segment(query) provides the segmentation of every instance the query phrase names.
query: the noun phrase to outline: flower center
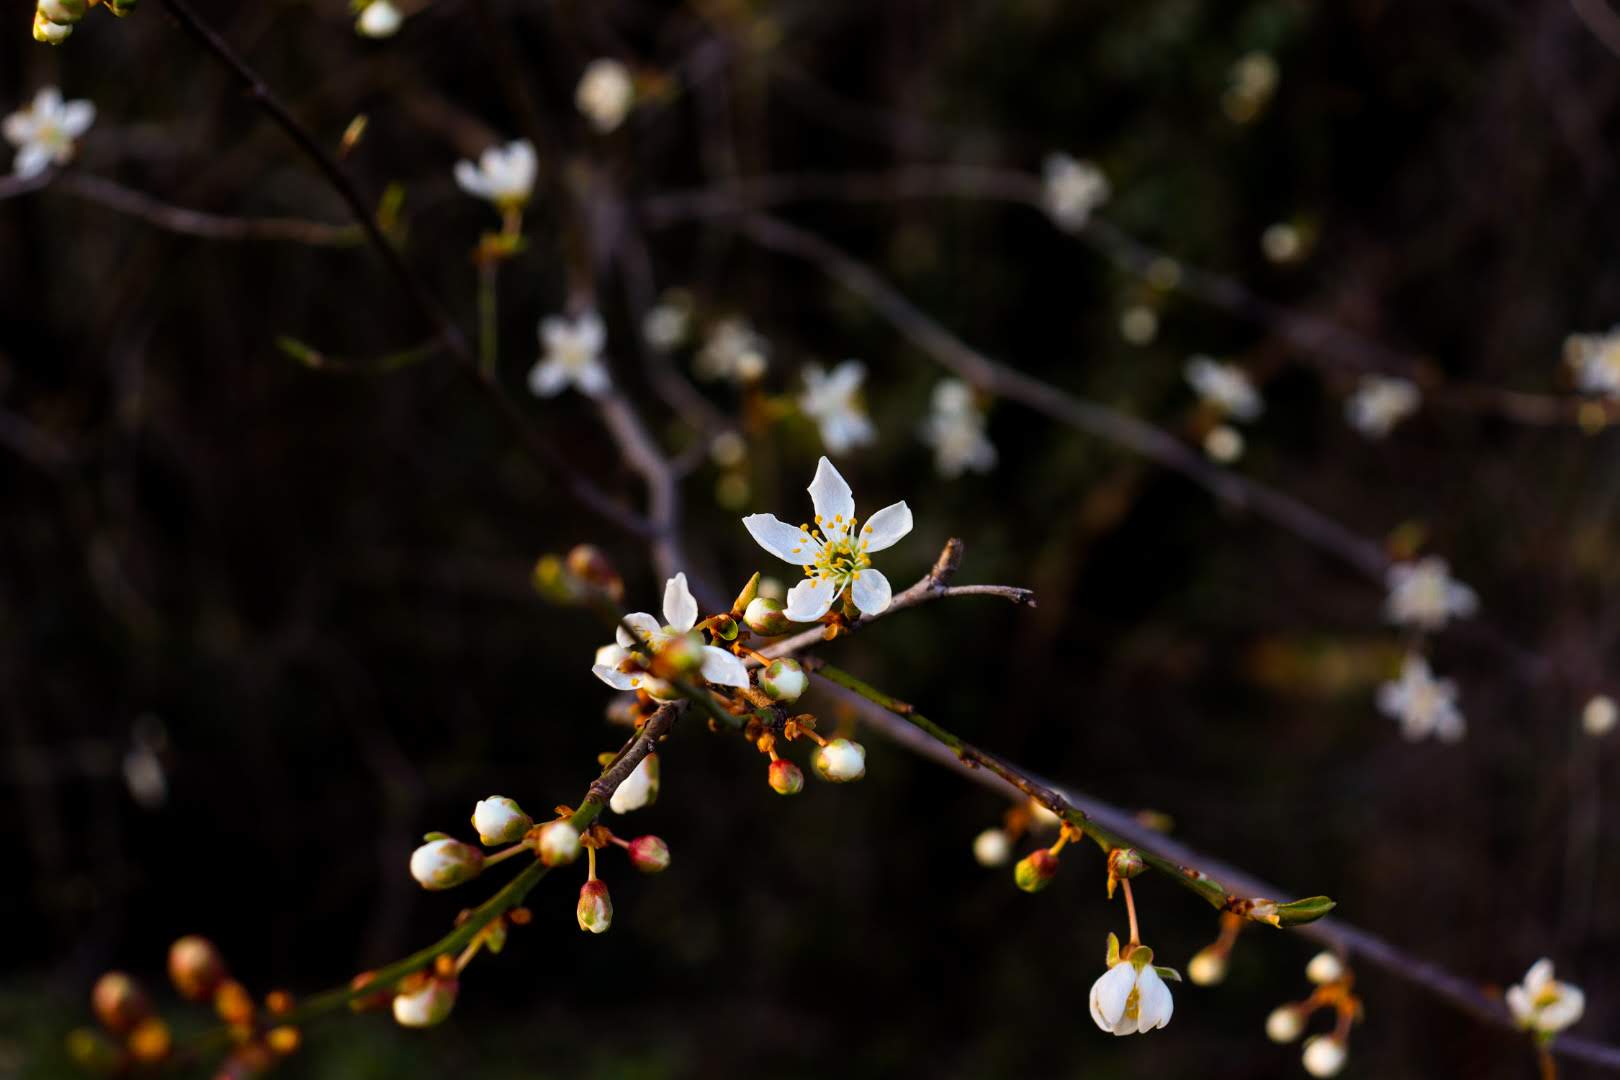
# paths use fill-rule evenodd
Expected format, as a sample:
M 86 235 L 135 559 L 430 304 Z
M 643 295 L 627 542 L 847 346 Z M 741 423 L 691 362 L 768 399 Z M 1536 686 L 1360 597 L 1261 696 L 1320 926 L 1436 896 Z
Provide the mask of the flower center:
M 867 540 L 856 533 L 854 520 L 844 520 L 840 514 L 832 523 L 825 523 L 817 516 L 817 525 L 826 528 L 825 539 L 817 528 L 803 530 L 820 544 L 812 563 L 804 565 L 806 576 L 824 580 L 831 580 L 841 585 L 858 580 L 861 571 L 871 566 L 871 559 L 866 553 Z

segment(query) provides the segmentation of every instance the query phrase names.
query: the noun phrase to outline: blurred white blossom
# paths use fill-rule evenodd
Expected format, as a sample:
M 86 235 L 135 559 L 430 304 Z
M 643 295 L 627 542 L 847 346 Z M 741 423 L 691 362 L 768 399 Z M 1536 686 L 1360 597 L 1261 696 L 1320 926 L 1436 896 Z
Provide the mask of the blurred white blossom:
M 1129 344 L 1143 346 L 1151 343 L 1156 339 L 1159 328 L 1159 318 L 1152 308 L 1138 304 L 1126 308 L 1121 314 L 1119 327 L 1122 338 Z
M 356 22 L 356 31 L 363 36 L 376 39 L 391 37 L 399 31 L 404 21 L 404 14 L 389 0 L 371 0 L 360 12 Z
M 754 330 L 745 319 L 729 317 L 714 322 L 694 361 L 694 370 L 699 378 L 710 380 L 728 379 L 739 383 L 757 380 L 764 374 L 769 347 L 765 339 Z
M 1506 1002 L 1515 1021 L 1521 1027 L 1542 1036 L 1551 1036 L 1571 1026 L 1579 1020 L 1584 1011 L 1584 994 L 1578 987 L 1554 980 L 1554 967 L 1551 959 L 1541 958 L 1529 969 L 1521 983 L 1509 987 L 1506 993 Z
M 1257 117 L 1274 95 L 1279 79 L 1279 68 L 1273 57 L 1262 51 L 1252 51 L 1237 59 L 1229 73 L 1229 85 L 1222 98 L 1222 105 L 1228 117 L 1235 123 L 1245 123 Z
M 985 434 L 986 418 L 974 399 L 972 390 L 964 381 L 952 378 L 937 383 L 931 395 L 931 409 L 922 426 L 921 439 L 934 449 L 936 467 L 941 476 L 958 478 L 964 471 L 988 472 L 996 465 L 997 451 Z
M 668 352 L 685 343 L 690 332 L 691 300 L 683 291 L 672 289 L 664 293 L 659 300 L 645 315 L 642 326 L 643 336 L 648 345 L 662 352 Z
M 1575 385 L 1582 392 L 1610 397 L 1620 397 L 1620 326 L 1602 334 L 1582 333 L 1569 335 L 1564 344 L 1564 358 L 1573 370 Z
M 1465 720 L 1456 702 L 1457 688 L 1453 680 L 1435 678 L 1426 660 L 1415 654 L 1408 654 L 1404 659 L 1399 679 L 1381 685 L 1376 693 L 1379 710 L 1400 722 L 1403 737 L 1414 742 L 1433 736 L 1444 742 L 1458 742 L 1465 734 Z
M 1314 1077 L 1333 1077 L 1342 1071 L 1347 1059 L 1347 1044 L 1333 1034 L 1313 1036 L 1305 1041 L 1302 1057 L 1302 1063 L 1307 1073 Z
M 1241 457 L 1245 447 L 1245 441 L 1240 431 L 1227 424 L 1218 424 L 1209 430 L 1204 437 L 1203 446 L 1206 454 L 1213 460 L 1221 464 L 1232 464 Z
M 1421 394 L 1417 385 L 1409 379 L 1373 374 L 1362 375 L 1355 392 L 1346 400 L 1346 417 L 1351 426 L 1368 438 L 1380 439 L 1388 435 L 1395 425 L 1416 411 L 1421 402 Z
M 1585 732 L 1590 735 L 1596 737 L 1604 735 L 1615 728 L 1617 720 L 1620 719 L 1620 710 L 1613 698 L 1606 695 L 1596 695 L 1587 702 L 1582 713 L 1582 725 Z
M 1009 861 L 1012 850 L 1011 840 L 1002 828 L 987 828 L 974 837 L 973 850 L 975 859 L 980 865 L 989 868 L 1003 866 Z
M 1451 619 L 1469 617 L 1478 610 L 1478 597 L 1472 588 L 1450 577 L 1448 562 L 1437 556 L 1428 556 L 1419 560 L 1394 564 L 1387 570 L 1386 583 L 1389 591 L 1386 602 L 1386 618 L 1398 624 L 1412 626 L 1425 631 L 1438 631 Z
M 44 87 L 38 90 L 28 106 L 9 115 L 0 124 L 0 132 L 16 149 L 13 170 L 21 179 L 36 176 L 52 165 L 64 165 L 72 159 L 76 149 L 76 142 L 93 124 L 96 114 L 95 105 L 87 100 L 65 101 L 56 87 Z
M 610 799 L 610 808 L 614 813 L 622 815 L 644 807 L 655 801 L 660 787 L 660 762 L 656 753 L 649 753 L 615 790 Z
M 1084 226 L 1092 213 L 1107 201 L 1111 193 L 1110 183 L 1100 169 L 1091 162 L 1078 160 L 1064 153 L 1052 153 L 1045 159 L 1043 171 L 1045 208 L 1054 221 L 1066 231 L 1076 231 Z
M 1201 399 L 1235 420 L 1248 421 L 1256 418 L 1263 412 L 1263 401 L 1246 373 L 1238 366 L 1219 362 L 1205 355 L 1195 355 L 1188 360 L 1185 369 L 1185 378 Z
M 538 160 L 533 145 L 526 140 L 516 140 L 503 147 L 493 146 L 483 151 L 476 165 L 468 160 L 458 161 L 454 169 L 454 178 L 463 191 L 470 195 L 487 200 L 503 211 L 520 209 L 527 204 L 532 194 L 538 172 Z
M 800 410 L 818 425 L 821 438 L 829 454 L 843 454 L 856 447 L 869 444 L 875 439 L 876 432 L 861 402 L 861 387 L 866 375 L 865 365 L 856 360 L 845 360 L 828 372 L 819 365 L 806 363 L 802 372 L 805 388 L 798 400 Z
M 605 327 L 597 312 L 587 311 L 572 319 L 561 316 L 551 316 L 542 320 L 539 327 L 539 336 L 543 349 L 542 355 L 531 370 L 528 379 L 529 390 L 537 396 L 550 397 L 560 393 L 570 384 L 587 395 L 598 396 L 609 390 L 610 378 L 600 356 L 605 344 Z
M 630 111 L 634 97 L 634 86 L 629 69 L 620 61 L 610 58 L 600 58 L 591 62 L 586 68 L 576 88 L 575 101 L 577 107 L 597 132 L 605 134 L 617 129 Z
M 1303 253 L 1304 240 L 1299 228 L 1287 222 L 1278 222 L 1267 227 L 1261 234 L 1260 243 L 1261 249 L 1266 258 L 1273 263 L 1282 264 L 1293 262 Z

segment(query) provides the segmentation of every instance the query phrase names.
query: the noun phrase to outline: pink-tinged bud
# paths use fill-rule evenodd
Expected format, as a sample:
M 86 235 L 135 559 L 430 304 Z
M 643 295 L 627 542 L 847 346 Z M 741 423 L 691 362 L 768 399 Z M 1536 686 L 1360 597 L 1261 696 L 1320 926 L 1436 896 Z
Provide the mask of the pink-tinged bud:
M 477 802 L 471 822 L 480 835 L 480 842 L 487 846 L 514 843 L 522 838 L 532 826 L 532 821 L 511 798 L 493 796 Z
M 639 871 L 649 874 L 661 872 L 669 867 L 671 855 L 668 846 L 661 838 L 651 835 L 645 835 L 632 840 L 629 845 L 628 854 L 633 866 Z
M 211 997 L 226 977 L 226 967 L 222 956 L 217 947 L 208 939 L 195 935 L 188 935 L 176 940 L 171 946 L 168 957 L 168 971 L 172 982 L 180 996 L 193 1001 L 204 1001 Z
M 451 1013 L 456 1000 L 458 985 L 455 979 L 433 977 L 419 989 L 396 995 L 393 1000 L 393 1014 L 397 1023 L 407 1028 L 428 1028 L 443 1022 Z
M 625 814 L 652 804 L 656 801 L 661 784 L 661 763 L 657 752 L 648 754 L 616 788 L 609 802 L 610 809 L 617 814 Z
M 541 827 L 537 844 L 537 855 L 546 866 L 551 867 L 573 863 L 579 856 L 581 848 L 579 832 L 571 823 L 558 820 Z
M 1031 893 L 1039 892 L 1046 887 L 1057 873 L 1059 861 L 1048 849 L 1042 848 L 1035 850 L 1015 865 L 1015 882 L 1021 890 Z
M 413 852 L 410 861 L 410 874 L 427 890 L 440 890 L 451 888 L 477 877 L 483 869 L 483 855 L 474 846 L 452 839 L 437 839 L 424 844 Z
M 611 900 L 605 883 L 598 879 L 593 879 L 584 883 L 581 889 L 576 912 L 578 923 L 581 929 L 594 933 L 604 933 L 611 925 L 613 910 Z
M 794 763 L 784 758 L 779 758 L 772 761 L 768 773 L 770 787 L 780 795 L 795 795 L 802 790 L 805 782 L 802 770 Z
M 789 632 L 792 625 L 785 615 L 783 601 L 765 597 L 756 597 L 748 603 L 744 613 L 744 621 L 751 631 L 762 636 L 778 636 Z
M 808 686 L 808 678 L 799 662 L 790 658 L 775 659 L 761 671 L 758 677 L 758 683 L 761 690 L 774 701 L 790 704 L 798 700 Z
M 622 598 L 623 592 L 622 578 L 606 555 L 597 547 L 587 544 L 577 545 L 568 552 L 565 561 L 568 572 L 581 581 L 616 601 Z
M 122 1035 L 127 1033 L 152 1013 L 152 1007 L 149 999 L 132 977 L 122 972 L 113 971 L 102 975 L 92 989 L 92 1010 L 98 1021 L 112 1034 Z
M 856 781 L 864 776 L 865 749 L 861 744 L 844 738 L 836 738 L 818 748 L 812 757 L 812 766 L 818 776 L 827 781 L 839 783 Z

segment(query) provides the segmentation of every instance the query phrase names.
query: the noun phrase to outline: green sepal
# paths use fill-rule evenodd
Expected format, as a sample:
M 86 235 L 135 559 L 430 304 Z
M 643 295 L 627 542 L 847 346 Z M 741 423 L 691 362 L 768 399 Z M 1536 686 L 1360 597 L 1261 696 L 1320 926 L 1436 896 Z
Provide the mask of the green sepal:
M 424 842 L 433 842 L 441 840 L 449 840 L 455 838 L 443 832 L 435 831 L 424 834 L 423 839 Z
M 1171 967 L 1154 965 L 1154 970 L 1164 979 L 1168 981 L 1178 982 L 1182 982 L 1183 978 L 1179 971 Z
M 1107 950 L 1105 959 L 1107 966 L 1111 968 L 1120 962 L 1120 945 L 1116 934 L 1109 932 L 1107 942 Z

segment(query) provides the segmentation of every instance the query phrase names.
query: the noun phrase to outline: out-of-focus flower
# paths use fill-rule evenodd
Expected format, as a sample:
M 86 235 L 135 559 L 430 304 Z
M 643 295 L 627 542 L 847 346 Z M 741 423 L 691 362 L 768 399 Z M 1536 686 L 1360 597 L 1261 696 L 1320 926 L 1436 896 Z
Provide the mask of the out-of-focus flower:
M 92 1010 L 97 1019 L 107 1030 L 117 1034 L 125 1034 L 151 1015 L 153 1010 L 150 999 L 135 980 L 124 972 L 112 971 L 101 975 L 93 986 L 91 998 Z
M 1140 346 L 1151 344 L 1158 336 L 1159 322 L 1157 313 L 1151 308 L 1144 305 L 1137 304 L 1127 307 L 1121 314 L 1119 324 L 1120 336 L 1129 344 Z
M 173 942 L 169 951 L 167 965 L 170 978 L 177 992 L 184 998 L 191 1001 L 206 1001 L 227 977 L 225 962 L 218 948 L 208 939 L 195 935 L 186 935 Z
M 1570 335 L 1564 342 L 1564 358 L 1573 370 L 1575 385 L 1581 392 L 1620 399 L 1620 326 L 1605 333 L 1579 333 Z
M 610 809 L 617 814 L 625 814 L 652 804 L 656 800 L 660 786 L 661 765 L 657 753 L 649 753 L 615 790 L 610 800 Z
M 1457 688 L 1453 679 L 1435 679 L 1426 660 L 1415 654 L 1407 654 L 1398 680 L 1381 684 L 1377 692 L 1377 703 L 1380 711 L 1399 721 L 1403 736 L 1415 742 L 1433 735 L 1446 743 L 1459 741 L 1465 733 L 1465 720 L 1456 702 Z
M 1335 1077 L 1343 1068 L 1347 1059 L 1347 1046 L 1343 1040 L 1333 1035 L 1315 1035 L 1305 1042 L 1302 1055 L 1302 1063 L 1306 1071 L 1313 1077 Z
M 979 833 L 975 838 L 973 844 L 974 859 L 983 867 L 997 867 L 1005 865 L 1010 858 L 1012 849 L 1011 842 L 1006 832 L 999 828 L 988 828 Z
M 443 890 L 459 885 L 479 875 L 483 867 L 483 854 L 470 845 L 453 839 L 446 838 L 428 841 L 414 851 L 410 860 L 410 874 L 425 888 L 431 890 Z
M 1421 402 L 1421 394 L 1417 385 L 1406 378 L 1370 374 L 1362 376 L 1355 392 L 1346 400 L 1346 417 L 1351 426 L 1368 438 L 1377 439 L 1385 437 L 1396 424 L 1417 410 Z
M 1185 376 L 1189 384 L 1201 399 L 1235 420 L 1248 421 L 1256 418 L 1263 412 L 1263 401 L 1246 373 L 1235 365 L 1222 363 L 1204 355 L 1194 355 L 1185 365 Z
M 1168 985 L 1151 963 L 1151 951 L 1145 950 L 1149 962 L 1139 964 L 1130 960 L 1117 960 L 1093 985 L 1090 995 L 1090 1013 L 1099 1028 L 1118 1036 L 1147 1032 L 1167 1025 L 1173 1014 L 1173 1001 Z
M 629 69 L 620 61 L 610 58 L 600 58 L 591 62 L 586 68 L 577 86 L 575 97 L 576 106 L 597 132 L 605 134 L 618 128 L 630 111 L 634 98 L 634 86 Z
M 971 388 L 960 379 L 945 379 L 935 385 L 931 399 L 931 410 L 922 427 L 921 434 L 923 441 L 934 449 L 936 469 L 944 477 L 957 478 L 965 471 L 988 472 L 996 465 L 997 451 L 985 434 L 986 422 L 985 415 L 974 400 Z
M 1576 1023 L 1584 1013 L 1584 994 L 1578 987 L 1554 980 L 1554 967 L 1551 959 L 1543 958 L 1532 965 L 1520 983 L 1510 987 L 1506 992 L 1506 1002 L 1515 1021 L 1519 1026 L 1543 1038 L 1549 1038 Z
M 1064 153 L 1053 153 L 1046 157 L 1043 169 L 1043 193 L 1046 210 L 1057 225 L 1067 231 L 1077 231 L 1085 225 L 1092 213 L 1109 199 L 1111 192 L 1109 181 L 1102 171 L 1091 162 L 1076 159 Z
M 819 365 L 807 364 L 803 369 L 805 388 L 798 401 L 801 411 L 818 425 L 821 438 L 828 452 L 842 454 L 858 446 L 870 444 L 875 439 L 875 430 L 862 404 L 860 393 L 866 374 L 865 365 L 856 360 L 846 360 L 828 372 Z
M 1300 1008 L 1291 1004 L 1277 1006 L 1268 1016 L 1265 1027 L 1267 1036 L 1271 1041 L 1281 1044 L 1292 1042 L 1299 1038 L 1303 1031 L 1305 1018 Z
M 571 384 L 588 396 L 599 396 L 610 388 L 610 378 L 601 357 L 606 335 L 605 327 L 598 313 L 587 310 L 571 320 L 560 315 L 543 318 L 538 330 L 543 353 L 528 375 L 529 390 L 538 397 L 553 397 Z
M 815 510 L 815 526 L 791 527 L 770 514 L 754 514 L 742 519 L 747 531 L 768 552 L 785 561 L 802 567 L 807 577 L 788 592 L 785 616 L 796 622 L 814 622 L 823 617 L 846 588 L 856 608 L 868 617 L 886 610 L 893 595 L 888 579 L 871 565 L 870 555 L 894 545 L 912 530 L 914 519 L 904 500 L 877 511 L 857 533 L 854 500 L 848 484 L 826 457 L 822 457 L 808 490 Z
M 1613 698 L 1606 695 L 1596 695 L 1588 701 L 1582 711 L 1582 725 L 1585 732 L 1591 736 L 1598 737 L 1606 734 L 1615 728 L 1617 722 L 1620 718 L 1620 711 Z
M 1188 979 L 1196 985 L 1205 986 L 1217 985 L 1225 979 L 1228 966 L 1228 953 L 1213 946 L 1207 946 L 1192 957 L 1187 966 Z
M 618 652 L 608 652 L 611 646 L 599 650 L 592 670 L 602 681 L 619 690 L 642 690 L 663 700 L 673 700 L 680 696 L 675 688 L 643 673 L 641 655 L 632 649 L 638 638 L 656 654 L 672 647 L 690 648 L 699 656 L 699 671 L 707 682 L 739 688 L 750 686 L 746 668 L 738 657 L 718 647 L 702 644 L 702 635 L 693 631 L 698 619 L 698 605 L 690 592 L 684 573 L 679 573 L 666 583 L 663 611 L 666 623 L 662 624 L 651 614 L 638 612 L 626 615 L 616 633 Z M 636 637 L 632 637 L 627 627 L 634 629 Z
M 93 124 L 96 114 L 95 104 L 87 100 L 65 101 L 56 87 L 41 87 L 28 106 L 9 115 L 0 124 L 0 134 L 17 149 L 12 170 L 18 177 L 27 178 L 38 175 L 52 165 L 64 165 L 72 159 L 76 149 L 76 142 Z
M 714 323 L 694 360 L 694 371 L 701 379 L 712 380 L 727 379 L 738 382 L 748 382 L 759 379 L 765 373 L 769 344 L 744 319 L 729 316 Z
M 1227 424 L 1217 424 L 1204 435 L 1203 446 L 1206 454 L 1214 461 L 1221 464 L 1231 464 L 1241 457 L 1245 448 L 1245 441 L 1240 431 Z
M 835 738 L 818 748 L 812 756 L 812 767 L 819 777 L 830 782 L 839 783 L 851 782 L 861 779 L 865 774 L 865 749 L 860 743 L 844 738 Z
M 419 988 L 397 994 L 393 1000 L 393 1014 L 397 1023 L 404 1027 L 425 1028 L 437 1025 L 449 1016 L 455 1003 L 458 987 L 456 980 L 436 977 L 431 978 Z
M 1448 562 L 1437 556 L 1428 556 L 1416 561 L 1397 563 L 1389 568 L 1386 575 L 1387 588 L 1386 617 L 1397 624 L 1412 626 L 1425 631 L 1441 630 L 1450 619 L 1469 617 L 1478 610 L 1478 598 L 1474 590 L 1450 577 Z
M 1258 116 L 1274 95 L 1279 79 L 1279 70 L 1275 60 L 1266 52 L 1252 51 L 1239 58 L 1231 69 L 1229 86 L 1222 96 L 1222 106 L 1228 117 L 1235 123 L 1246 123 Z
M 1330 951 L 1324 951 L 1315 955 L 1308 963 L 1305 972 L 1307 979 L 1314 984 L 1323 985 L 1335 982 L 1344 977 L 1345 971 L 1343 963 L 1337 955 Z
M 1269 261 L 1278 264 L 1287 264 L 1295 261 L 1304 253 L 1305 240 L 1299 228 L 1292 224 L 1284 222 L 1278 222 L 1267 227 L 1261 234 L 1260 243 L 1262 252 Z
M 671 290 L 664 293 L 659 300 L 645 315 L 642 326 L 644 340 L 654 349 L 667 352 L 685 343 L 690 332 L 691 306 L 690 298 L 679 290 Z
M 515 140 L 504 147 L 492 146 L 483 151 L 476 165 L 468 160 L 458 161 L 454 169 L 454 176 L 457 183 L 467 194 L 487 200 L 504 212 L 522 209 L 531 197 L 537 176 L 538 162 L 534 147 L 528 140 Z
M 644 835 L 631 841 L 627 849 L 628 855 L 633 866 L 639 871 L 646 874 L 658 873 L 667 869 L 671 861 L 670 851 L 666 842 L 654 835 Z
M 405 16 L 391 0 L 372 0 L 360 10 L 356 23 L 356 32 L 368 38 L 379 39 L 391 37 L 401 29 Z

